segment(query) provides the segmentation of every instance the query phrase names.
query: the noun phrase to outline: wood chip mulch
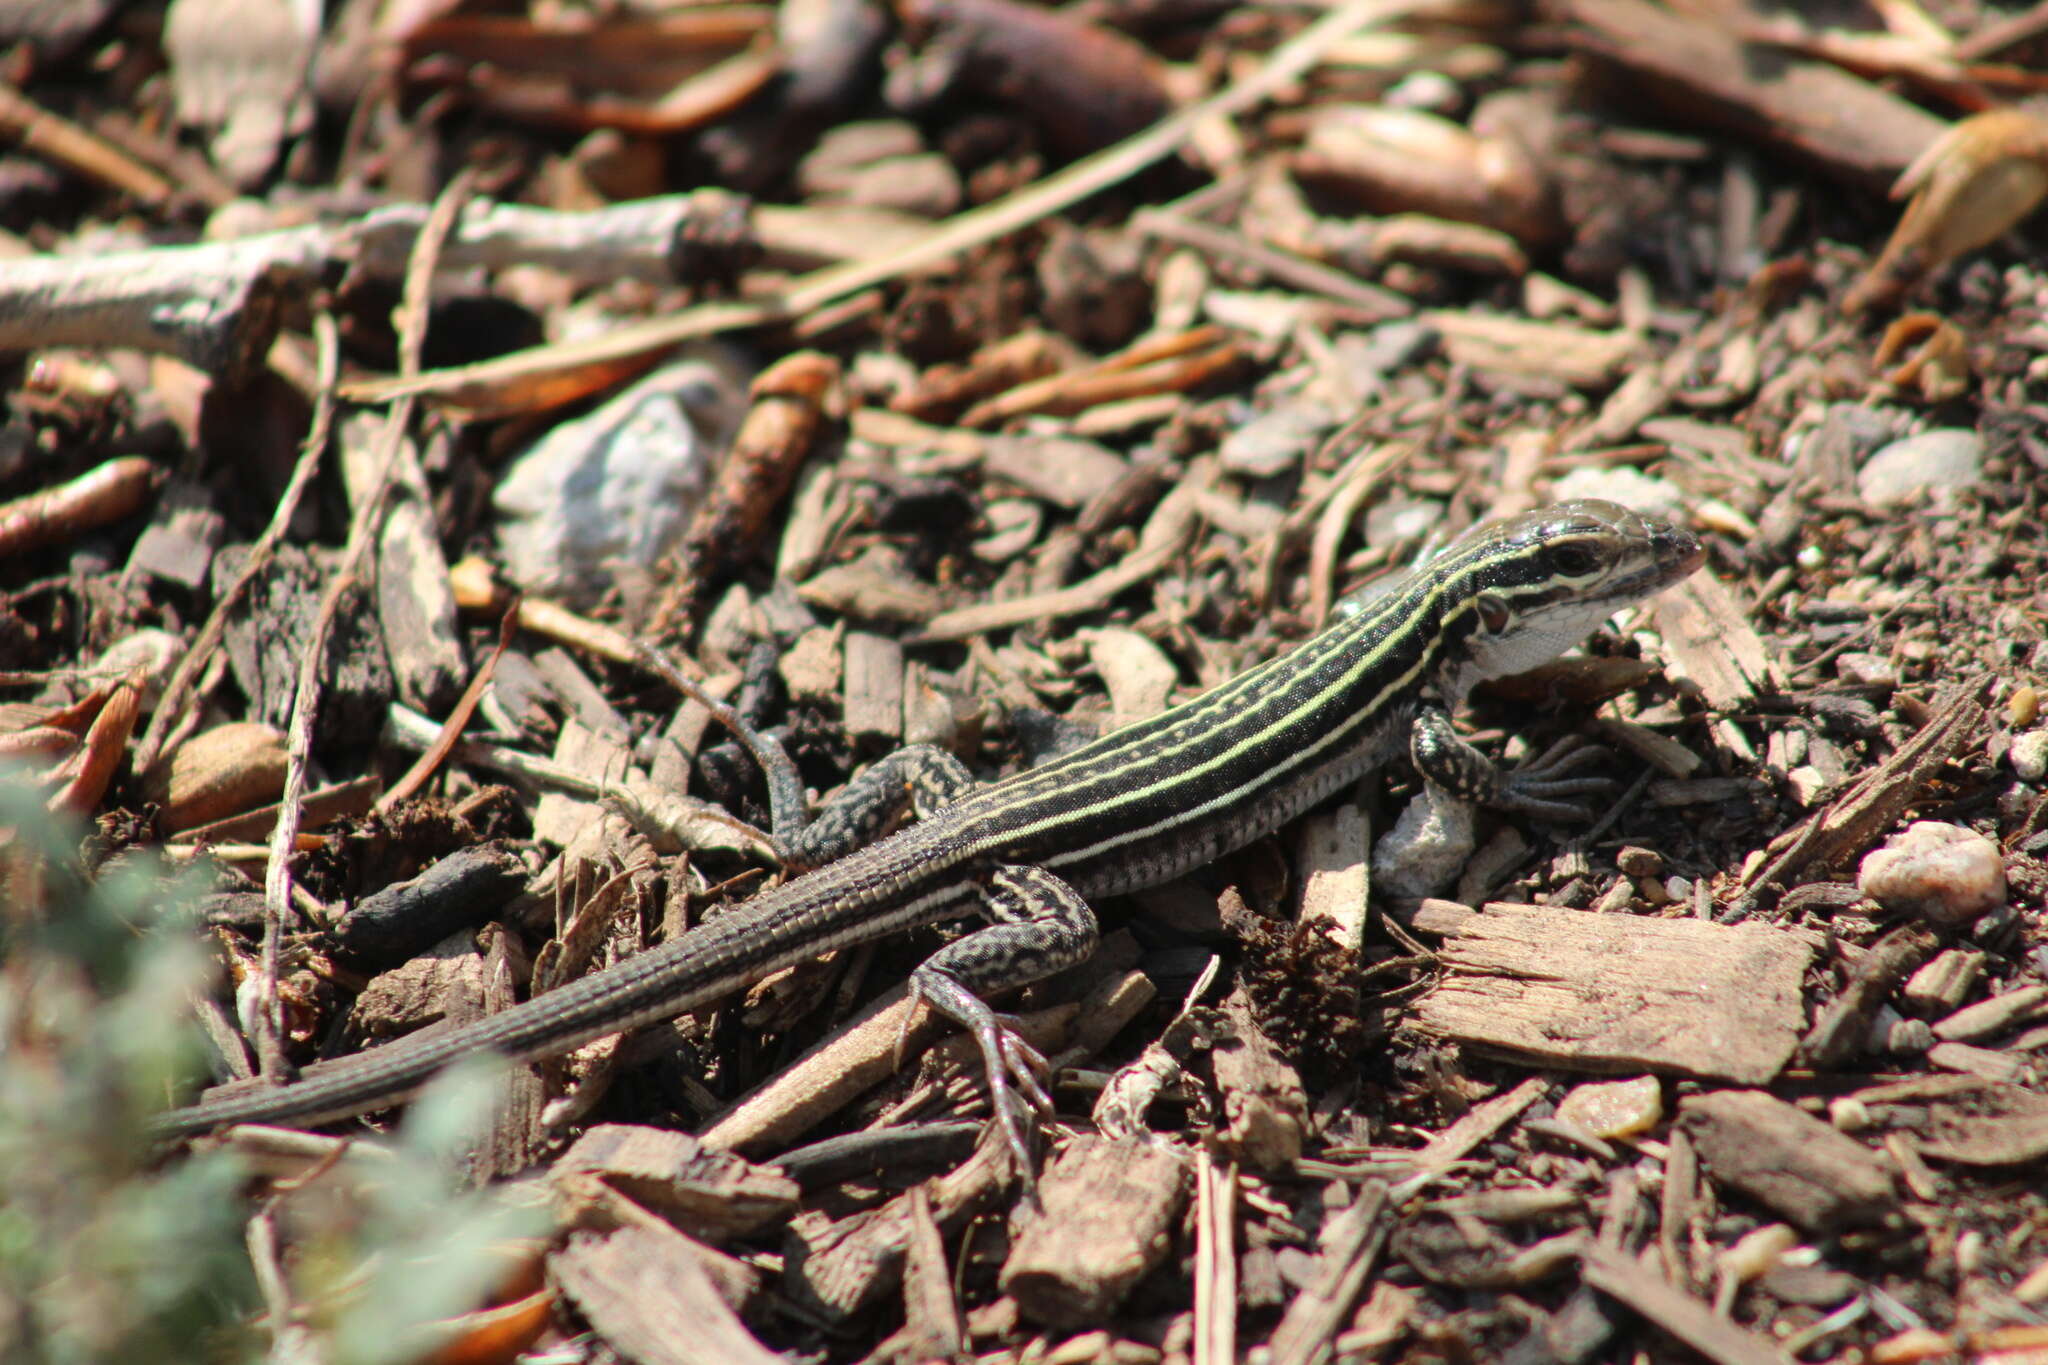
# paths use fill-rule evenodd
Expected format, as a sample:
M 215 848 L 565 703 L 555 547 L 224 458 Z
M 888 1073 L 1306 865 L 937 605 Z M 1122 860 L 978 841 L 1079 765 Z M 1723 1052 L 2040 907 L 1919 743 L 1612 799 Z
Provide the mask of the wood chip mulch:
M 544 1199 L 548 1227 L 502 1257 L 435 1316 L 437 1360 L 707 1361 L 2040 1361 L 2048 1358 L 2048 284 L 2037 205 L 2048 192 L 2048 8 L 1896 1 L 1835 10 L 1590 0 L 1495 5 L 949 0 L 525 8 L 181 0 L 21 8 L 0 98 L 0 753 L 41 806 L 82 822 L 64 869 L 0 837 L 0 977 L 23 977 L 73 885 L 155 848 L 186 876 L 216 981 L 195 1003 L 219 1082 L 273 1076 L 438 1022 L 474 1019 L 615 961 L 770 883 L 764 786 L 747 752 L 640 652 L 783 741 L 816 797 L 903 743 L 939 744 L 992 778 L 1185 698 L 1306 637 L 1352 592 L 1488 517 L 1587 495 L 1660 511 L 1702 535 L 1708 569 L 1547 668 L 1481 689 L 1466 728 L 1511 763 L 1567 738 L 1599 745 L 1612 787 L 1577 826 L 1485 816 L 1450 882 L 1414 886 L 1373 854 L 1421 784 L 1405 763 L 1195 878 L 1099 906 L 1105 940 L 1093 961 L 1002 1003 L 1057 1075 L 1034 1201 L 989 1130 L 974 1046 L 903 1003 L 905 974 L 956 931 L 929 931 L 781 973 L 722 1005 L 525 1070 L 465 1158 L 465 1179 Z M 304 1134 L 248 1129 L 197 1144 L 241 1156 L 252 1300 L 231 1309 L 261 1351 L 325 1360 L 347 1342 L 343 1235 L 378 1199 L 362 1147 L 404 1140 L 393 1112 Z M 69 1313 L 58 1277 L 0 1285 L 0 1348 Z M 1 1070 L 47 1062 L 31 991 L 0 992 Z

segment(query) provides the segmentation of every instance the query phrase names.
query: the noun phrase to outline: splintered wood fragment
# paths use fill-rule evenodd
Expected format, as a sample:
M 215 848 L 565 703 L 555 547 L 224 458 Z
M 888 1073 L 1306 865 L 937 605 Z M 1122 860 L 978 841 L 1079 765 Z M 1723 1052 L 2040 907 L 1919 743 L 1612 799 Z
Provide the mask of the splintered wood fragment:
M 710 1150 L 694 1137 L 674 1131 L 633 1125 L 603 1124 L 590 1129 L 554 1164 L 551 1174 L 589 1173 L 693 1235 L 714 1242 L 745 1235 L 792 1215 L 801 1192 L 795 1182 L 778 1171 L 754 1165 L 728 1152 Z
M 1413 1171 L 1390 1190 L 1396 1201 L 1404 1200 L 1453 1167 L 1471 1151 L 1494 1136 L 1546 1093 L 1547 1083 L 1532 1076 L 1504 1095 L 1497 1095 L 1470 1110 L 1409 1158 Z
M 1118 1139 L 1078 1137 L 1066 1145 L 1040 1176 L 1040 1210 L 1019 1209 L 1015 1239 L 997 1283 L 1032 1319 L 1058 1327 L 1077 1328 L 1102 1323 L 1133 1286 L 1163 1260 L 1171 1248 L 1189 1193 L 1189 1169 L 1184 1154 L 1165 1142 L 1146 1138 Z
M 814 447 L 831 412 L 839 407 L 840 362 L 827 354 L 806 351 L 789 355 L 762 372 L 750 386 L 753 404 L 740 426 L 713 487 L 691 523 L 678 550 L 676 575 L 652 615 L 652 633 L 666 636 L 694 617 L 710 590 L 744 566 L 764 544 L 770 521 Z
M 1608 713 L 1604 709 L 1595 722 L 1601 733 L 1672 778 L 1689 778 L 1705 760 L 1701 756 L 1684 745 L 1650 728 Z
M 1581 1275 L 1585 1284 L 1612 1297 L 1718 1365 L 1785 1365 L 1785 1357 L 1769 1339 L 1752 1334 L 1714 1311 L 1711 1306 L 1674 1286 L 1639 1261 L 1616 1250 L 1588 1241 L 1580 1251 Z
M 1710 573 L 1698 573 L 1654 601 L 1651 610 L 1662 639 L 1672 675 L 1697 685 L 1709 708 L 1718 711 L 1741 710 L 1752 703 L 1757 693 L 1778 690 L 1766 645 L 1749 622 L 1749 613 L 1731 591 Z
M 756 1149 L 792 1140 L 895 1072 L 901 1057 L 911 1055 L 943 1035 L 949 1025 L 931 1010 L 915 1008 L 901 987 L 874 1003 L 777 1076 L 738 1101 L 700 1136 L 707 1147 L 722 1150 Z M 1019 1031 L 1026 1041 L 1044 1051 L 1072 1020 L 1072 1006 L 1025 1015 Z
M 1192 248 L 1212 260 L 1232 259 L 1243 263 L 1261 276 L 1306 292 L 1316 292 L 1361 312 L 1370 321 L 1381 321 L 1407 316 L 1415 310 L 1412 301 L 1399 293 L 1371 283 L 1346 270 L 1337 269 L 1287 249 L 1253 241 L 1244 234 L 1211 225 L 1168 209 L 1142 209 L 1131 218 L 1130 230 Z
M 1302 821 L 1299 865 L 1303 870 L 1298 921 L 1312 925 L 1355 958 L 1363 949 L 1370 885 L 1371 825 L 1362 807 L 1348 803 Z
M 1692 1141 L 1704 1168 L 1716 1182 L 1757 1200 L 1806 1231 L 1823 1236 L 1846 1227 L 1876 1224 L 1899 1205 L 1889 1163 L 1859 1142 L 1793 1106 L 1760 1091 L 1725 1091 L 1687 1097 L 1681 1102 L 1678 1120 Z
M 1819 1010 L 1812 1027 L 1801 1041 L 1798 1054 L 1802 1063 L 1818 1071 L 1832 1071 L 1867 1048 L 1871 1022 L 1903 981 L 1931 957 L 1941 944 L 1932 927 L 1914 921 L 1894 928 L 1862 955 L 1840 988 Z
M 1195 1289 L 1194 1359 L 1201 1361 L 1235 1361 L 1239 1357 L 1236 1348 L 1236 1319 L 1240 1307 L 1237 1244 L 1234 1232 L 1237 1222 L 1236 1169 L 1219 1167 L 1212 1153 L 1203 1150 L 1197 1154 Z
M 894 745 L 901 742 L 903 732 L 905 665 L 902 644 L 890 638 L 862 631 L 852 631 L 844 640 L 844 726 L 856 740 L 875 739 Z
M 1555 380 L 1574 388 L 1598 389 L 1614 383 L 1643 346 L 1641 337 L 1622 331 L 1602 332 L 1575 326 L 1463 311 L 1437 310 L 1425 313 L 1422 320 L 1439 334 L 1449 359 L 1479 370 Z
M 1027 434 L 984 436 L 983 468 L 990 475 L 1009 480 L 1035 496 L 1065 508 L 1079 509 L 1102 497 L 1128 476 L 1131 463 L 1102 444 L 1074 438 Z
M 677 1242 L 688 1240 L 678 1231 L 665 1236 L 650 1227 L 628 1226 L 602 1233 L 572 1232 L 566 1246 L 549 1258 L 551 1276 L 603 1339 L 625 1357 L 645 1365 L 780 1365 L 784 1357 L 765 1348 L 745 1327 L 697 1258 L 679 1251 Z
M 1226 1001 L 1223 1012 L 1228 1028 L 1218 1031 L 1211 1048 L 1212 1073 L 1223 1101 L 1224 1128 L 1216 1135 L 1216 1144 L 1227 1157 L 1255 1169 L 1271 1171 L 1290 1170 L 1299 1158 L 1309 1124 L 1307 1100 L 1301 1077 L 1261 1030 L 1241 988 Z
M 1804 1020 L 1801 985 L 1814 948 L 1804 936 L 1758 925 L 1728 926 L 1692 919 L 1651 919 L 1494 902 L 1477 914 L 1439 902 L 1426 902 L 1413 928 L 1448 935 L 1440 956 L 1451 975 L 1415 1009 L 1414 1024 L 1425 1031 L 1484 1049 L 1549 1065 L 1600 1072 L 1658 1071 L 1760 1085 L 1775 1076 L 1793 1054 Z
M 75 538 L 92 529 L 122 520 L 140 510 L 157 482 L 157 466 L 142 456 L 129 456 L 108 461 L 65 483 L 0 505 L 0 558 Z
M 1306 1284 L 1288 1306 L 1269 1343 L 1272 1365 L 1307 1365 L 1327 1357 L 1336 1334 L 1348 1318 L 1392 1229 L 1386 1185 L 1369 1181 L 1359 1188 L 1352 1203 L 1327 1221 L 1317 1239 L 1316 1261 Z
M 543 1121 L 554 1075 L 532 1066 L 508 1066 L 490 1112 L 488 1128 L 463 1156 L 465 1177 L 479 1184 L 492 1179 L 508 1179 L 532 1170 L 554 1145 Z M 520 995 L 514 981 L 529 977 L 525 945 L 503 926 L 494 922 L 475 935 L 457 935 L 477 942 L 483 950 L 483 1011 L 486 1016 L 498 1014 L 518 1004 Z
M 1768 857 L 1744 881 L 1750 893 L 1771 883 L 1790 888 L 1808 868 L 1824 871 L 1859 856 L 1917 800 L 1937 772 L 1981 736 L 1987 712 L 1977 698 L 1983 687 L 1981 677 L 1941 688 L 1929 705 L 1929 719 L 1917 734 L 1827 805 L 1772 842 Z
M 927 1192 L 920 1186 L 912 1191 L 908 1212 L 904 1290 L 906 1324 L 902 1333 L 904 1349 L 892 1358 L 907 1360 L 952 1360 L 962 1358 L 966 1344 L 966 1332 L 951 1281 L 951 1270 Z
M 789 1227 L 785 1288 L 798 1302 L 836 1323 L 861 1310 L 897 1286 L 910 1234 L 912 1194 L 907 1193 L 878 1208 L 835 1221 L 822 1212 L 801 1214 Z M 925 1182 L 919 1189 L 929 1201 L 929 1216 L 944 1233 L 955 1229 L 1014 1180 L 1013 1162 L 997 1125 L 988 1125 L 972 1158 L 951 1172 Z
M 1781 50 L 1747 44 L 1729 27 L 1638 0 L 1560 0 L 1553 11 L 1564 23 L 1567 44 L 1622 69 L 1635 96 L 1669 110 L 1689 126 L 1699 127 L 1702 120 L 1767 147 L 1782 149 L 1861 189 L 1883 189 L 1944 130 L 1941 119 L 1831 64 L 1787 58 Z

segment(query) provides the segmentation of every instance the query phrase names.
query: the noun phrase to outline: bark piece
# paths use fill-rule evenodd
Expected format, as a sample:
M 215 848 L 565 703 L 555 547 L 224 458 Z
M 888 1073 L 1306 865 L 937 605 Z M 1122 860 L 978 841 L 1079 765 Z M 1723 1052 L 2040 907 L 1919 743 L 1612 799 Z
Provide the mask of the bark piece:
M 1706 1304 L 1664 1281 L 1645 1265 L 1610 1248 L 1591 1243 L 1582 1251 L 1581 1266 L 1583 1281 L 1632 1309 L 1718 1365 L 1783 1365 L 1784 1356 L 1769 1339 L 1748 1332 Z
M 924 41 L 918 60 L 891 79 L 891 93 L 899 107 L 929 99 L 948 86 L 970 84 L 982 95 L 995 97 L 1034 123 L 1061 156 L 1078 157 L 1120 141 L 1162 118 L 1171 107 L 1155 55 L 1129 37 L 1063 12 L 1005 0 L 916 0 L 899 8 L 906 25 Z
M 550 1274 L 609 1344 L 640 1365 L 780 1365 L 783 1357 L 766 1349 L 746 1329 L 700 1262 L 681 1249 L 684 1237 L 635 1226 L 604 1233 L 574 1232 L 565 1248 L 550 1258 Z
M 1716 1181 L 1753 1198 L 1808 1232 L 1825 1235 L 1841 1228 L 1876 1223 L 1899 1204 L 1889 1168 L 1883 1159 L 1827 1124 L 1759 1090 L 1695 1095 L 1680 1103 L 1679 1122 L 1694 1144 L 1703 1166 Z
M 432 512 L 434 496 L 423 469 L 418 449 L 410 439 L 399 439 L 385 469 L 375 469 L 375 454 L 382 446 L 383 414 L 362 413 L 343 422 L 340 433 L 341 468 L 352 504 L 373 496 L 381 478 L 393 485 L 377 534 L 374 591 L 379 622 L 400 700 L 436 716 L 446 711 L 460 695 L 468 669 L 461 643 L 450 574 Z
M 353 1002 L 349 1015 L 350 1030 L 359 1037 L 386 1038 L 406 1034 L 439 1022 L 455 1028 L 483 1018 L 487 1012 L 487 964 L 470 934 L 454 935 L 399 966 L 374 977 Z
M 251 717 L 281 728 L 290 722 L 299 664 L 311 645 L 325 576 L 318 558 L 297 545 L 279 544 L 269 564 L 252 581 L 242 609 L 231 620 L 226 631 L 226 651 L 236 683 L 251 704 Z M 315 750 L 322 754 L 345 751 L 352 762 L 360 762 L 365 746 L 380 732 L 392 695 L 392 681 L 383 644 L 368 613 L 345 612 L 327 638 L 320 705 L 315 720 Z M 215 592 L 224 591 L 237 576 L 250 551 L 246 546 L 229 546 L 216 556 L 213 575 Z
M 1351 1204 L 1326 1223 L 1318 1239 L 1317 1260 L 1306 1285 L 1287 1309 L 1270 1342 L 1273 1365 L 1305 1365 L 1327 1357 L 1330 1344 L 1352 1308 L 1392 1228 L 1387 1187 L 1371 1181 L 1360 1189 Z
M 896 640 L 866 632 L 850 632 L 845 640 L 844 721 L 847 731 L 856 739 L 874 739 L 893 745 L 902 739 L 904 712 L 904 650 Z
M 207 490 L 198 484 L 179 482 L 168 487 L 158 501 L 149 525 L 137 539 L 126 564 L 128 574 L 142 573 L 177 584 L 190 591 L 206 585 L 213 557 L 223 538 L 226 524 Z
M 2048 1099 L 2022 1086 L 1968 1076 L 1927 1076 L 1856 1092 L 1851 1098 L 1863 1106 L 1873 1124 L 1902 1132 L 1921 1155 L 1968 1165 L 2019 1165 L 2048 1157 Z
M 1729 589 L 1710 574 L 1696 574 L 1684 584 L 1659 597 L 1651 608 L 1675 674 L 1696 684 L 1709 707 L 1716 711 L 1742 710 L 1751 705 L 1757 693 L 1778 691 L 1767 648 L 1749 621 L 1750 614 Z
M 1930 927 L 1916 923 L 1899 925 L 1865 952 L 1834 997 L 1825 1003 L 1800 1046 L 1801 1061 L 1817 1070 L 1832 1070 L 1867 1047 L 1871 1021 L 1904 979 L 1919 968 L 1939 946 L 1939 939 Z
M 554 1165 L 554 1174 L 594 1173 L 639 1204 L 657 1212 L 687 1232 L 713 1242 L 747 1234 L 793 1213 L 799 1192 L 796 1183 L 779 1172 L 753 1164 L 729 1153 L 713 1151 L 688 1134 L 634 1125 L 604 1124 L 589 1129 Z
M 1308 1122 L 1306 1094 L 1297 1070 L 1282 1057 L 1255 1020 L 1248 1001 L 1240 989 L 1226 1002 L 1224 1013 L 1230 1027 L 1214 1038 L 1211 1054 L 1212 1071 L 1223 1100 L 1224 1129 L 1216 1135 L 1216 1144 L 1229 1158 L 1256 1169 L 1272 1171 L 1289 1170 L 1300 1156 Z
M 1077 1328 L 1102 1323 L 1132 1287 L 1167 1255 L 1188 1196 L 1188 1166 L 1181 1152 L 1156 1140 L 1080 1137 L 1066 1146 L 1044 1172 L 1040 1187 L 1042 1214 L 1019 1219 L 1023 1224 L 1000 1275 L 999 1284 L 1031 1318 L 1060 1327 Z
M 1979 699 L 1985 680 L 1979 677 L 1942 687 L 1928 707 L 1928 719 L 1920 730 L 1882 763 L 1867 772 L 1847 790 L 1794 829 L 1773 840 L 1766 859 L 1743 880 L 1748 893 L 1742 905 L 1747 907 L 1760 889 L 1772 883 L 1790 888 L 1809 867 L 1825 871 L 1865 852 L 1880 833 L 1897 820 L 1944 765 L 1982 735 L 1987 713 Z
M 360 900 L 336 925 L 336 948 L 360 966 L 371 969 L 402 962 L 462 929 L 475 928 L 491 918 L 527 885 L 526 866 L 502 843 L 493 842 L 458 850 L 433 864 L 411 880 L 393 884 Z
M 1800 985 L 1814 948 L 1803 936 L 1767 926 L 1725 926 L 1697 920 L 1595 915 L 1544 907 L 1495 903 L 1476 914 L 1435 901 L 1418 913 L 1414 928 L 1449 935 L 1441 954 L 1452 975 L 1418 1006 L 1414 1023 L 1427 1032 L 1546 1064 L 1600 1072 L 1653 1071 L 1760 1084 L 1775 1076 L 1793 1054 L 1804 1019 Z
M 896 1287 L 904 1262 L 912 1220 L 924 1214 L 913 1212 L 913 1194 L 905 1194 L 874 1210 L 836 1221 L 821 1214 L 801 1216 L 790 1228 L 785 1261 L 787 1289 L 808 1307 L 835 1321 L 849 1317 Z M 1010 1183 L 1012 1162 L 997 1125 L 989 1125 L 973 1156 L 960 1167 L 919 1187 L 929 1202 L 929 1216 L 943 1232 L 956 1228 Z

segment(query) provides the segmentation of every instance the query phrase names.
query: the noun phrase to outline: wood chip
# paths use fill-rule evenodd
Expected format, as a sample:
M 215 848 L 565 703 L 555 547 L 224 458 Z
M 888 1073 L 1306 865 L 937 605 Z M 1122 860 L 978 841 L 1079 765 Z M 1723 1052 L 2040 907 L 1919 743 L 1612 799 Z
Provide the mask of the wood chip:
M 1412 1023 L 1428 1032 L 1542 1064 L 1594 1071 L 1649 1070 L 1756 1084 L 1770 1080 L 1791 1059 L 1803 1022 L 1802 982 L 1815 947 L 1807 937 L 1763 926 L 1725 926 L 1697 920 L 1595 915 L 1537 906 L 1494 903 L 1478 914 L 1427 901 L 1413 928 L 1448 935 L 1441 956 L 1451 975 L 1417 1005 Z
M 893 746 L 902 741 L 905 715 L 905 664 L 903 647 L 895 639 L 856 630 L 848 634 L 845 642 L 844 727 L 857 740 L 877 740 Z
M 1020 1213 L 1015 1241 L 997 1282 L 1031 1318 L 1060 1327 L 1075 1328 L 1099 1324 L 1140 1279 L 1168 1255 L 1189 1196 L 1189 1163 L 1175 1147 L 1149 1138 L 1113 1139 L 1080 1136 L 1067 1144 L 1043 1172 L 1040 1183 L 1041 1213 Z
M 1749 610 L 1711 573 L 1700 573 L 1655 600 L 1649 612 L 1662 638 L 1672 674 L 1697 686 L 1708 707 L 1718 711 L 1743 709 L 1753 703 L 1756 693 L 1779 690 L 1766 647 L 1749 621 Z
M 1581 1272 L 1584 1283 L 1630 1307 L 1718 1365 L 1784 1365 L 1784 1356 L 1770 1340 L 1754 1335 L 1714 1312 L 1710 1306 L 1676 1288 L 1636 1260 L 1597 1244 L 1588 1243 L 1581 1252 Z
M 1680 1103 L 1679 1119 L 1707 1171 L 1720 1184 L 1755 1199 L 1808 1232 L 1822 1234 L 1878 1222 L 1899 1204 L 1888 1163 L 1869 1149 L 1825 1123 L 1761 1091 L 1730 1091 L 1688 1097 Z
M 747 1234 L 792 1215 L 800 1192 L 794 1181 L 775 1170 L 754 1165 L 730 1153 L 710 1150 L 689 1134 L 635 1125 L 599 1124 L 586 1131 L 551 1168 L 551 1176 L 588 1172 L 691 1234 L 714 1242 Z
M 641 1365 L 780 1365 L 784 1357 L 763 1347 L 738 1319 L 701 1264 L 678 1245 L 688 1240 L 679 1231 L 665 1236 L 647 1227 L 622 1227 L 604 1234 L 577 1231 L 549 1263 L 552 1276 L 580 1311 L 614 1348 Z
M 1215 1141 L 1222 1154 L 1255 1170 L 1289 1171 L 1299 1158 L 1309 1125 L 1306 1094 L 1299 1074 L 1260 1028 L 1241 989 L 1226 1000 L 1223 1013 L 1229 1028 L 1218 1032 L 1211 1045 L 1212 1072 L 1223 1101 L 1224 1124 Z

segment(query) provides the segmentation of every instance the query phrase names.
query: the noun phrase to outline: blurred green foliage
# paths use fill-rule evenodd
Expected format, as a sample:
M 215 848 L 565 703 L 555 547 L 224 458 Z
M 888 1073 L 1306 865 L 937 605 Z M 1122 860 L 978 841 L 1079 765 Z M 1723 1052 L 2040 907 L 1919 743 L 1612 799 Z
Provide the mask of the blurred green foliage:
M 454 1072 L 420 1099 L 395 1141 L 372 1157 L 344 1162 L 276 1210 L 293 1323 L 269 1324 L 250 1259 L 248 1227 L 268 1193 L 233 1152 L 162 1153 L 147 1138 L 146 1118 L 188 1092 L 203 1069 L 202 1041 L 190 1015 L 193 996 L 209 988 L 212 966 L 191 921 L 192 896 L 157 858 L 126 855 L 89 876 L 81 865 L 82 831 L 47 814 L 34 787 L 0 773 L 0 1361 L 74 1363 L 258 1360 L 269 1355 L 279 1326 L 310 1332 L 311 1358 L 360 1365 L 417 1359 L 440 1339 L 432 1323 L 475 1306 L 507 1267 L 495 1248 L 548 1229 L 546 1204 L 527 1190 L 464 1190 L 459 1158 L 490 1102 L 496 1068 Z

